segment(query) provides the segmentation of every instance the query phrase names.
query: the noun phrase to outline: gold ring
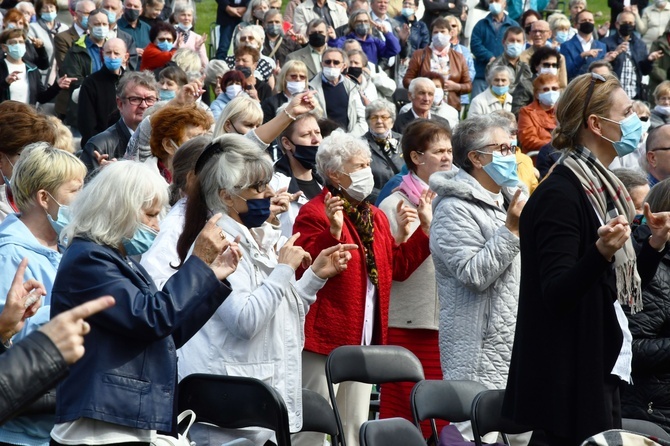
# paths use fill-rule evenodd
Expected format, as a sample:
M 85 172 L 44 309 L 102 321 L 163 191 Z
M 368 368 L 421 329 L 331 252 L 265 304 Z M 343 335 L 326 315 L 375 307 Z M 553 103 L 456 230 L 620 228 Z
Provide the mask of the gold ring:
M 223 231 L 220 231 L 220 234 L 219 234 L 222 240 L 225 240 L 226 237 Z

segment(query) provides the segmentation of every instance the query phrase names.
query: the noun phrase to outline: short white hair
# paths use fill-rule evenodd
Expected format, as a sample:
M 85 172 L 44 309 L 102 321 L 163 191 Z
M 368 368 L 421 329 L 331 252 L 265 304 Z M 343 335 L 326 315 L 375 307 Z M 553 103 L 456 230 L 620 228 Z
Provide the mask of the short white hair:
M 123 160 L 112 163 L 104 168 L 88 183 L 71 204 L 71 221 L 64 229 L 61 235 L 61 241 L 68 242 L 77 237 L 86 238 L 96 243 L 116 248 L 126 239 L 133 236 L 141 224 L 143 211 L 157 204 L 163 208 L 168 202 L 168 185 L 155 168 L 143 163 L 127 160 Z
M 238 48 L 241 43 L 240 38 L 242 33 L 250 33 L 254 36 L 254 40 L 259 43 L 261 50 L 265 39 L 265 34 L 262 26 L 256 25 L 249 25 L 243 28 L 242 28 L 236 33 L 235 40 L 235 47 Z
M 503 72 L 507 73 L 510 83 L 514 82 L 515 78 L 515 75 L 513 71 L 510 67 L 502 65 L 495 65 L 488 69 L 485 76 L 487 84 L 490 86 L 494 77 L 499 73 Z
M 421 85 L 430 86 L 434 88 L 432 89 L 435 89 L 435 85 L 431 79 L 424 77 L 419 77 L 412 79 L 412 80 L 409 85 L 408 90 L 409 94 L 414 95 L 415 92 L 417 88 Z
M 179 14 L 183 12 L 191 11 L 194 15 L 195 14 L 195 10 L 192 4 L 182 1 L 178 1 L 174 3 L 173 8 L 173 14 Z
M 15 7 L 19 12 L 25 13 L 24 8 L 28 8 L 33 12 L 35 12 L 35 8 L 33 4 L 27 1 L 21 1 L 16 4 Z
M 328 182 L 328 174 L 341 171 L 346 162 L 356 156 L 361 156 L 367 159 L 371 159 L 371 153 L 368 144 L 363 140 L 341 130 L 336 130 L 327 137 L 323 139 L 317 151 L 316 158 L 316 165 L 317 171 L 322 178 Z

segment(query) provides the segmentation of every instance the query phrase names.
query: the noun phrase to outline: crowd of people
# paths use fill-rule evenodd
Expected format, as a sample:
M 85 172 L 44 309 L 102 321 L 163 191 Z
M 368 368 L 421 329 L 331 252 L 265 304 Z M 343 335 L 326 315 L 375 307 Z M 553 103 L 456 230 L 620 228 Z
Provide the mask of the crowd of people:
M 192 373 L 257 377 L 276 389 L 286 403 L 293 445 L 324 445 L 324 434 L 302 432 L 302 388 L 328 396 L 325 366 L 329 352 L 342 345 L 403 345 L 419 357 L 427 379 L 474 380 L 491 389 L 506 389 L 502 414 L 531 430 L 512 438 L 513 445 L 577 445 L 593 434 L 621 426 L 622 417 L 649 419 L 670 432 L 670 392 L 666 390 L 670 337 L 665 322 L 670 275 L 670 157 L 665 135 L 670 136 L 670 7 L 666 0 L 610 2 L 611 20 L 600 27 L 585 0 L 571 0 L 565 15 L 548 1 L 482 0 L 469 6 L 460 0 L 271 0 L 218 0 L 215 41 L 193 31 L 198 17 L 192 0 L 69 0 L 69 21 L 57 0 L 0 2 L 0 267 L 5 273 L 0 283 L 0 444 L 23 446 L 151 444 L 161 432 L 175 433 L 177 382 Z M 335 389 L 347 445 L 359 445 L 359 428 L 368 417 L 372 385 L 345 381 Z M 241 438 L 262 446 L 274 438 L 266 429 L 231 430 L 197 422 L 188 435 L 199 445 L 219 445 Z M 381 387 L 380 417 L 410 417 L 408 382 Z M 465 442 L 473 438 L 469 421 L 453 425 Z

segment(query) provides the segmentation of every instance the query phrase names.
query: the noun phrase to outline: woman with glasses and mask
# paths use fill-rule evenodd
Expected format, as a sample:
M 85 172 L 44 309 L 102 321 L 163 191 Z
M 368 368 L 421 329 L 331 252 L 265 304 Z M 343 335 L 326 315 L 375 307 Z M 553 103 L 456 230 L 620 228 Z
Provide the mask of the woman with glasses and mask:
M 23 148 L 20 157 L 14 158 L 10 190 L 18 212 L 7 216 L 0 226 L 0 271 L 15 271 L 24 258 L 28 259 L 25 279 L 35 279 L 44 285 L 46 293 L 42 298 L 42 305 L 35 315 L 29 318 L 20 332 L 14 336 L 14 343 L 39 328 L 50 319 L 53 286 L 64 248 L 59 237 L 69 218 L 69 205 L 82 188 L 86 172 L 84 164 L 73 155 L 40 141 Z M 42 397 L 30 415 L 22 416 L 8 422 L 0 428 L 0 441 L 5 444 L 31 444 L 48 445 L 49 435 L 55 420 L 53 414 L 55 401 L 53 392 Z M 5 305 L 4 299 L 10 286 L 10 281 L 1 281 L 0 294 L 4 298 L 0 303 L 0 309 Z M 9 339 L 1 339 L 5 346 L 10 344 Z
M 432 215 L 429 201 L 423 203 L 416 209 L 403 205 L 398 208 L 400 224 L 405 226 L 418 219 L 420 227 L 403 243 L 397 244 L 391 232 L 387 217 L 367 200 L 374 187 L 370 150 L 365 141 L 337 129 L 320 143 L 316 156 L 316 170 L 326 183 L 321 193 L 302 207 L 294 225 L 294 234 L 300 233 L 298 244 L 314 257 L 322 250 L 333 247 L 340 243 L 354 243 L 359 247 L 351 252 L 352 258 L 346 271 L 331 279 L 318 293 L 318 297 L 306 317 L 303 363 L 304 386 L 328 398 L 325 374 L 326 357 L 333 349 L 342 345 L 368 345 L 387 344 L 387 332 L 390 289 L 393 280 L 405 280 L 428 258 L 428 234 Z M 360 425 L 368 419 L 371 385 L 359 383 L 341 383 L 338 388 L 338 402 L 343 401 L 347 411 L 343 419 L 347 444 L 357 444 Z M 300 444 L 323 444 L 325 434 L 300 434 Z
M 634 213 L 633 202 L 622 183 L 606 168 L 616 156 L 623 156 L 635 150 L 640 139 L 642 126 L 630 100 L 615 77 L 586 74 L 574 79 L 565 90 L 556 106 L 556 116 L 560 124 L 554 131 L 552 145 L 565 152 L 547 179 L 540 184 L 529 200 L 521 217 L 520 227 L 522 272 L 515 342 L 502 415 L 535 430 L 544 431 L 548 445 L 577 446 L 587 437 L 609 429 L 621 428 L 620 386 L 631 380 L 631 336 L 622 306 L 628 306 L 633 314 L 642 311 L 642 290 L 652 277 L 665 252 L 670 230 L 670 213 L 652 214 L 646 204 L 644 212 L 651 235 L 636 246 L 630 236 Z
M 237 240 L 242 254 L 238 270 L 228 277 L 233 293 L 217 310 L 209 322 L 180 349 L 179 378 L 195 373 L 210 373 L 258 378 L 276 389 L 288 406 L 290 432 L 298 432 L 302 426 L 302 404 L 301 353 L 304 336 L 305 315 L 328 279 L 346 270 L 351 256 L 348 251 L 358 247 L 351 244 L 338 244 L 321 251 L 313 257 L 295 243 L 300 233 L 288 239 L 282 236 L 280 223 L 271 213 L 270 206 L 274 191 L 269 185 L 273 175 L 273 165 L 266 153 L 247 139 L 238 135 L 224 135 L 215 139 L 205 150 L 196 163 L 195 172 L 197 177 L 191 189 L 185 217 L 192 224 L 186 225 L 177 245 L 180 257 L 183 262 L 194 238 L 212 211 L 224 213 L 217 225 L 228 240 Z M 228 430 L 197 423 L 189 432 L 190 438 L 200 444 L 220 444 L 235 438 L 250 438 L 256 445 L 263 446 L 274 434 L 268 430 Z M 295 271 L 302 266 L 306 271 L 298 281 L 295 277 Z
M 86 186 L 71 206 L 71 220 L 62 233 L 68 245 L 53 287 L 52 314 L 56 315 L 101 295 L 113 295 L 117 305 L 88 319 L 89 329 L 84 356 L 70 369 L 70 375 L 57 387 L 56 424 L 51 433 L 51 444 L 110 444 L 129 443 L 148 446 L 156 437 L 156 430 L 172 432 L 176 416 L 173 412 L 177 383 L 177 350 L 203 326 L 231 293 L 231 285 L 226 279 L 237 267 L 241 254 L 233 239 L 227 238 L 216 224 L 222 215 L 215 214 L 204 224 L 195 241 L 193 254 L 165 284 L 161 291 L 157 290 L 149 274 L 133 257 L 145 253 L 152 244 L 159 230 L 159 216 L 169 200 L 167 186 L 159 174 L 143 163 L 122 160 L 105 167 Z
M 511 355 L 517 307 L 520 275 L 519 240 L 519 217 L 526 201 L 517 172 L 516 147 L 510 144 L 509 120 L 491 115 L 477 115 L 461 122 L 452 137 L 454 163 L 460 167 L 458 171 L 437 172 L 430 177 L 430 189 L 438 194 L 433 203 L 433 223 L 430 230 L 430 244 L 435 270 L 439 299 L 439 342 L 444 380 L 474 380 L 491 389 L 505 389 Z M 455 424 L 466 440 L 471 436 L 470 422 Z
M 152 26 L 149 35 L 151 41 L 144 50 L 142 57 L 140 69 L 142 71 L 147 70 L 152 71 L 163 68 L 171 61 L 174 54 L 180 47 L 182 39 L 177 39 L 177 33 L 174 27 L 168 23 L 159 21 Z
M 302 61 L 296 60 L 289 60 L 283 66 L 277 78 L 276 87 L 279 92 L 261 102 L 261 107 L 263 111 L 263 122 L 266 123 L 275 117 L 278 109 L 289 100 L 294 95 L 308 90 L 308 73 L 306 65 Z

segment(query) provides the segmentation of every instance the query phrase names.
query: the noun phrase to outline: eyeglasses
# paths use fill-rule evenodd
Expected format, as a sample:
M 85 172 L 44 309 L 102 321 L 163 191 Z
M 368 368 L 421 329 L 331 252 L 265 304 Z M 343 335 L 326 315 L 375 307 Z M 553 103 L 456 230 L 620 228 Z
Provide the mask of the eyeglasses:
M 553 63 L 543 62 L 541 65 L 542 68 L 558 68 L 558 63 Z
M 173 41 L 174 40 L 170 37 L 159 37 L 156 39 L 160 42 L 168 42 L 172 43 Z
M 483 146 L 476 150 L 477 152 L 486 154 L 490 154 L 492 152 L 488 152 L 481 150 L 490 147 L 500 147 L 492 151 L 500 151 L 501 155 L 506 156 L 510 154 L 515 154 L 518 149 L 518 146 L 504 143 L 502 144 L 493 143 Z
M 602 76 L 596 73 L 591 73 L 591 79 L 590 84 L 588 88 L 585 100 L 585 103 L 583 111 L 583 122 L 585 129 L 587 126 L 587 110 L 592 96 L 596 81 L 606 82 L 606 79 Z
M 256 191 L 256 192 L 260 194 L 265 192 L 269 183 L 269 182 L 262 181 L 251 185 L 247 187 L 236 187 L 237 190 L 252 189 Z M 246 201 L 248 200 L 238 195 L 238 197 L 244 199 L 242 200 Z
M 650 120 L 649 116 L 639 116 L 639 119 L 644 122 L 646 122 Z
M 373 115 L 369 117 L 370 122 L 371 121 L 380 121 L 378 120 L 385 121 L 391 119 L 391 116 L 387 115 Z
M 531 30 L 529 34 L 542 34 L 550 32 L 549 30 Z
M 342 62 L 338 60 L 333 60 L 329 59 L 327 60 L 323 60 L 323 64 L 326 66 L 332 65 L 335 66 L 339 66 Z
M 242 36 L 239 38 L 240 42 L 250 41 L 254 41 L 255 40 L 254 36 Z
M 131 104 L 137 106 L 141 105 L 142 102 L 146 103 L 147 106 L 152 106 L 157 102 L 157 98 L 153 97 L 138 97 L 135 96 L 131 97 L 126 97 L 125 99 Z

